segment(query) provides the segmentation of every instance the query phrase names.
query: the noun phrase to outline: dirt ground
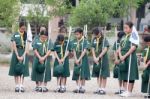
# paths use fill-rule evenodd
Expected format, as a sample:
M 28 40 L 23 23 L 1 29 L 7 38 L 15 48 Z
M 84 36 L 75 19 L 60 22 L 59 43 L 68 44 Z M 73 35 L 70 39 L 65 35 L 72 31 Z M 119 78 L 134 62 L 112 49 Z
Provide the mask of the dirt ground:
M 49 92 L 45 93 L 38 93 L 33 91 L 34 86 L 35 88 L 35 84 L 33 81 L 32 82 L 30 77 L 25 78 L 24 87 L 25 85 L 26 92 L 24 93 L 15 93 L 14 91 L 15 85 L 13 77 L 8 76 L 8 72 L 9 68 L 8 66 L 0 66 L 0 99 L 113 99 L 121 99 L 123 98 L 117 95 L 114 95 L 114 92 L 117 91 L 118 87 L 118 82 L 117 80 L 112 78 L 112 75 L 109 79 L 108 77 L 107 89 L 106 87 L 107 94 L 102 96 L 101 95 L 97 95 L 93 94 L 93 91 L 95 91 L 97 87 L 96 81 L 97 80 L 92 78 L 91 80 L 86 83 L 86 93 L 84 94 L 76 94 L 72 93 L 72 89 L 73 91 L 76 87 L 75 82 L 71 80 L 71 76 L 69 79 L 68 77 L 67 88 L 67 92 L 62 94 L 60 93 L 54 93 L 53 91 L 56 87 L 56 78 L 52 78 L 52 79 L 48 84 L 48 86 Z M 126 99 L 144 99 L 143 96 L 143 95 L 140 91 L 141 83 L 141 79 L 137 81 L 136 81 L 133 93 L 133 96 Z

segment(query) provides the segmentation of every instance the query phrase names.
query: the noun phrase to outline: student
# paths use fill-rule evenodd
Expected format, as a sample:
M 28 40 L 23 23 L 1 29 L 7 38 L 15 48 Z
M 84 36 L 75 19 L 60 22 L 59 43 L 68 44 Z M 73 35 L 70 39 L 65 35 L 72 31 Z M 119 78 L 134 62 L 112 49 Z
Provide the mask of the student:
M 107 81 L 107 77 L 111 76 L 110 75 L 109 66 L 108 56 L 107 51 L 108 53 L 109 44 L 107 40 L 102 33 L 102 31 L 97 28 L 93 29 L 94 40 L 93 38 L 92 42 L 92 53 L 94 62 L 93 67 L 92 77 L 96 77 L 97 79 L 97 83 L 99 88 L 93 93 L 96 94 L 105 95 L 106 93 L 105 89 Z
M 68 36 L 67 29 L 64 25 L 62 26 L 61 26 L 59 30 L 59 34 L 63 35 L 64 37 L 65 42 L 68 42 Z M 64 89 L 66 90 L 67 77 L 63 77 L 64 85 Z M 71 41 L 70 39 L 72 38 L 69 38 L 69 42 L 68 47 L 71 51 L 72 46 Z M 70 51 L 69 54 L 69 58 L 71 54 L 71 53 Z
M 119 32 L 118 32 L 117 36 L 117 40 L 114 44 L 113 46 L 114 54 L 114 62 L 115 66 L 113 70 L 113 77 L 118 79 L 119 73 L 119 68 L 118 63 L 119 65 L 119 60 L 118 49 L 120 45 L 120 42 L 122 38 L 125 34 L 125 33 L 121 31 Z M 119 80 L 119 91 L 114 93 L 117 94 L 121 94 L 124 90 L 123 85 L 123 81 L 121 80 Z
M 24 92 L 25 90 L 23 86 L 24 77 L 30 76 L 29 75 L 29 67 L 28 69 L 29 61 L 28 56 L 26 51 L 25 48 L 27 37 L 27 33 L 25 32 L 26 28 L 25 24 L 22 22 L 20 23 L 19 24 L 19 30 L 13 35 L 11 39 L 12 43 L 12 46 L 13 52 L 10 65 L 9 74 L 10 76 L 14 76 L 16 86 L 15 91 L 16 92 Z
M 144 62 L 144 66 L 145 68 L 142 75 L 142 81 L 141 92 L 146 93 L 147 93 L 147 96 L 145 96 L 146 99 L 150 99 L 150 34 L 148 37 L 147 35 L 144 39 L 144 40 L 146 43 L 146 47 L 143 52 Z
M 69 62 L 69 58 L 68 55 L 70 50 L 71 50 L 70 46 L 67 47 L 67 43 L 69 46 L 69 42 L 65 40 L 64 35 L 59 34 L 57 37 L 57 39 L 54 45 L 54 53 L 56 58 L 55 59 L 54 63 L 53 76 L 56 77 L 57 77 L 57 90 L 56 88 L 55 92 L 59 92 L 63 93 L 66 92 L 66 86 L 65 88 L 66 84 L 66 78 L 70 76 Z
M 46 32 L 46 28 L 43 26 L 40 27 L 40 32 L 38 33 L 37 34 L 34 38 L 33 42 L 32 43 L 32 47 L 33 47 L 35 43 L 39 40 L 39 36 L 41 32 Z M 34 91 L 38 91 L 38 82 L 34 82 L 36 83 L 36 87 L 35 87 Z
M 74 93 L 85 93 L 85 80 L 90 80 L 90 71 L 88 61 L 87 51 L 88 47 L 87 41 L 84 37 L 83 34 L 83 30 L 81 28 L 77 28 L 75 31 L 75 38 L 72 43 L 74 56 L 75 60 L 73 75 L 72 80 L 75 80 L 77 85 L 77 89 L 73 90 Z
M 48 92 L 48 90 L 46 86 L 47 86 L 47 82 L 51 80 L 51 76 L 50 61 L 50 55 L 51 51 L 53 48 L 53 46 L 51 40 L 48 39 L 48 33 L 44 31 L 43 30 L 40 34 L 39 39 L 38 38 L 33 46 L 34 52 L 34 57 L 32 69 L 32 75 L 31 77 L 32 81 L 38 82 L 35 84 L 37 84 L 35 89 L 37 89 L 34 91 L 41 92 Z
M 131 96 L 131 95 L 135 81 L 139 79 L 138 71 L 137 58 L 136 54 L 136 50 L 138 46 L 138 44 L 132 43 L 130 39 L 133 36 L 134 40 L 137 40 L 138 39 L 137 35 L 131 35 L 132 34 L 133 24 L 133 23 L 129 21 L 130 22 L 126 22 L 124 26 L 124 31 L 126 35 L 125 36 L 122 40 L 120 44 L 119 51 L 118 50 L 119 54 L 119 58 L 121 62 L 119 65 L 119 80 L 123 80 L 125 91 L 121 94 L 120 95 L 120 96 L 125 97 Z M 128 84 L 128 79 L 129 77 L 129 82 Z M 129 69 L 129 65 L 130 67 L 130 72 Z M 127 76 L 129 76 L 130 73 L 130 77 Z

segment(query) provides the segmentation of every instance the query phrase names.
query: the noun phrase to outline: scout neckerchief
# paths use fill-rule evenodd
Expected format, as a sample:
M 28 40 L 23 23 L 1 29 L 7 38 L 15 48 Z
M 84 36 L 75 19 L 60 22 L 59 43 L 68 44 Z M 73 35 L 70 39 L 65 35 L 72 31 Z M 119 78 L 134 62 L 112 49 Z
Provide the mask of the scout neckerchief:
M 144 58 L 144 62 L 145 64 L 148 58 L 148 54 L 150 49 L 150 46 L 148 46 L 148 51 L 147 49 L 146 54 Z
M 76 50 L 77 51 L 81 50 L 80 49 L 80 43 L 83 39 L 85 37 L 83 37 L 79 40 L 78 39 Z
M 121 44 L 123 48 L 126 44 L 126 42 L 128 38 L 130 35 L 131 34 L 127 34 L 124 40 L 122 41 L 124 42 Z
M 64 57 L 63 52 L 64 40 L 61 45 L 61 58 L 63 58 Z
M 23 37 L 24 33 L 22 33 L 19 31 L 18 31 L 21 37 L 21 44 L 23 48 L 25 47 Z
M 99 50 L 98 46 L 99 48 L 99 42 L 101 37 L 102 36 L 96 38 L 96 52 L 98 52 L 98 48 Z
M 42 51 L 43 53 L 42 52 L 43 55 L 46 54 L 46 41 L 42 41 L 40 38 L 40 40 L 42 43 Z

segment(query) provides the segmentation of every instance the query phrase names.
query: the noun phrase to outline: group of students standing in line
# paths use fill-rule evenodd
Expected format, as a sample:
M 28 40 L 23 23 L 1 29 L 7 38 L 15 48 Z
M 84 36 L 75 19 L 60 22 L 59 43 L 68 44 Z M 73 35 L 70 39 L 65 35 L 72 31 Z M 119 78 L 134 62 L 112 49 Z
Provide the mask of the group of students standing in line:
M 109 64 L 108 53 L 109 47 L 109 43 L 104 34 L 99 28 L 94 28 L 92 32 L 93 38 L 91 44 L 88 40 L 84 35 L 84 31 L 80 28 L 78 28 L 74 31 L 75 39 L 70 41 L 70 37 L 67 37 L 67 30 L 64 26 L 59 29 L 60 34 L 58 35 L 56 40 L 54 44 L 52 42 L 49 38 L 45 28 L 41 27 L 39 35 L 34 38 L 32 45 L 34 52 L 34 56 L 32 70 L 31 78 L 36 84 L 35 91 L 40 92 L 48 92 L 47 82 L 51 80 L 51 65 L 50 56 L 51 52 L 54 52 L 55 58 L 53 69 L 53 76 L 57 78 L 57 88 L 53 91 L 62 93 L 66 92 L 66 85 L 67 79 L 70 75 L 69 56 L 68 56 L 70 52 L 73 53 L 74 59 L 74 64 L 72 80 L 76 81 L 77 88 L 72 92 L 77 93 L 85 93 L 85 81 L 90 79 L 91 75 L 90 72 L 90 68 L 88 62 L 88 56 L 87 52 L 90 50 L 92 52 L 93 62 L 92 77 L 97 78 L 97 85 L 98 85 L 97 89 L 94 94 L 106 95 L 105 87 L 106 88 L 107 79 L 110 75 Z M 114 70 L 114 78 L 118 78 L 119 82 L 119 87 L 120 87 L 119 91 L 115 93 L 121 96 L 126 97 L 131 95 L 135 81 L 139 79 L 138 67 L 137 60 L 136 52 L 138 45 L 131 43 L 129 39 L 131 35 L 132 31 L 133 23 L 129 21 L 125 23 L 124 28 L 124 32 L 119 32 L 117 36 L 118 38 L 113 47 L 115 60 L 114 62 L 115 66 L 113 72 Z M 10 76 L 14 76 L 16 85 L 15 92 L 24 92 L 25 90 L 23 86 L 24 77 L 29 76 L 29 60 L 28 51 L 26 51 L 26 43 L 31 42 L 27 40 L 27 34 L 25 31 L 25 24 L 20 22 L 19 26 L 19 30 L 13 35 L 11 40 L 12 42 L 13 53 L 12 55 L 9 73 Z M 150 36 L 146 36 L 143 40 L 147 43 L 146 48 L 143 52 L 143 56 L 145 61 L 145 69 L 142 76 L 142 93 L 148 93 L 148 98 L 150 98 L 149 82 L 150 68 L 150 50 L 149 52 L 150 46 Z M 130 75 L 128 78 L 129 63 L 130 65 Z

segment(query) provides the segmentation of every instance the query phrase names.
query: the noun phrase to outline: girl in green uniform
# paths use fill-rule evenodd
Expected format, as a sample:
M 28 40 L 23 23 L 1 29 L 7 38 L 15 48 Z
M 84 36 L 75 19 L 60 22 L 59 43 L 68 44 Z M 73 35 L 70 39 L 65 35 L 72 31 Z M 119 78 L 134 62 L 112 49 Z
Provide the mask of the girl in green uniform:
M 145 68 L 142 75 L 142 81 L 141 92 L 146 93 L 149 95 L 145 96 L 146 99 L 150 99 L 150 34 L 148 37 L 147 35 L 144 39 L 144 41 L 145 41 L 147 46 L 146 47 L 143 52 L 144 62 L 144 66 Z
M 32 43 L 32 47 L 33 47 L 35 43 L 39 40 L 39 36 L 41 32 L 46 32 L 46 28 L 43 26 L 40 27 L 40 32 L 38 33 L 37 34 L 34 38 L 33 42 Z M 36 83 L 36 87 L 35 87 L 34 91 L 38 91 L 39 87 L 38 89 L 39 84 L 38 86 L 38 81 L 34 82 Z
M 75 80 L 77 85 L 77 89 L 76 89 L 72 92 L 77 93 L 85 93 L 85 87 L 84 89 L 85 84 L 85 80 L 90 80 L 90 71 L 88 61 L 87 51 L 88 47 L 88 43 L 86 39 L 84 38 L 83 34 L 83 30 L 79 28 L 78 27 L 75 31 L 75 37 L 76 37 L 74 41 L 73 39 L 72 45 L 73 43 L 72 47 L 73 45 L 73 50 L 75 61 L 73 75 L 72 80 Z
M 54 53 L 56 58 L 54 63 L 53 76 L 56 77 L 57 77 L 57 86 L 58 86 L 56 90 L 55 91 L 55 92 L 59 92 L 64 93 L 66 90 L 65 86 L 66 84 L 66 78 L 70 76 L 69 62 L 69 58 L 68 55 L 70 50 L 71 50 L 69 45 L 67 48 L 67 45 L 69 42 L 65 40 L 64 36 L 60 34 L 61 35 L 58 35 L 57 39 L 54 45 Z
M 67 29 L 65 26 L 61 26 L 59 30 L 59 34 L 65 35 L 64 36 L 64 38 L 65 42 L 68 42 L 68 38 Z M 63 77 L 64 87 L 65 92 L 66 90 L 67 77 Z M 71 40 L 69 40 L 68 48 L 71 49 Z M 69 58 L 71 54 L 71 53 L 70 51 L 69 54 Z
M 107 52 L 109 47 L 109 44 L 106 38 L 105 39 L 100 29 L 96 28 L 93 30 L 94 38 L 92 41 L 92 53 L 94 62 L 93 67 L 92 77 L 96 77 L 97 79 L 97 81 L 99 88 L 93 93 L 102 95 L 106 94 L 105 90 L 107 79 L 107 77 L 111 76 L 110 75 L 109 68 L 109 64 Z
M 48 33 L 43 31 L 43 32 L 40 33 L 40 35 L 39 40 L 38 38 L 33 46 L 34 52 L 34 57 L 32 69 L 32 75 L 31 77 L 32 81 L 33 81 L 37 82 L 36 91 L 41 92 L 46 92 L 49 90 L 45 87 L 47 86 L 47 82 L 51 80 L 51 76 L 50 61 L 50 55 L 51 51 L 53 48 L 52 42 L 48 39 Z
M 119 60 L 118 49 L 120 45 L 120 42 L 122 38 L 125 34 L 125 33 L 121 31 L 122 32 L 118 32 L 117 36 L 117 40 L 114 44 L 113 46 L 114 54 L 114 62 L 115 66 L 113 70 L 113 76 L 114 78 L 118 78 L 119 72 L 119 68 L 118 63 L 119 65 Z M 123 81 L 121 80 L 119 80 L 119 91 L 114 93 L 117 94 L 121 94 L 124 90 L 123 85 Z
M 120 44 L 119 51 L 119 56 L 121 63 L 119 65 L 119 80 L 123 80 L 125 90 L 126 91 L 121 94 L 120 95 L 120 96 L 125 97 L 131 96 L 131 95 L 133 88 L 135 80 L 138 80 L 139 78 L 138 71 L 137 58 L 136 54 L 136 50 L 138 46 L 137 44 L 131 43 L 130 38 L 134 35 L 131 35 L 132 33 L 133 23 L 131 22 L 126 22 L 124 26 L 124 31 L 126 34 L 125 36 L 122 40 Z M 135 34 L 134 37 L 134 39 L 137 39 L 138 38 Z M 129 75 L 130 73 L 130 77 L 128 77 Z M 129 79 L 129 84 L 128 82 Z M 130 69 L 130 71 L 128 70 Z M 130 68 L 129 67 L 130 65 Z
M 27 33 L 25 31 L 26 28 L 24 23 L 20 22 L 22 23 L 19 23 L 19 28 L 18 32 L 17 32 L 13 35 L 11 39 L 12 43 L 13 52 L 10 65 L 9 74 L 10 76 L 14 76 L 16 86 L 15 91 L 16 92 L 21 92 L 19 91 L 23 92 L 25 91 L 23 86 L 23 82 L 24 78 L 25 77 L 29 76 L 29 69 L 28 67 L 29 63 L 28 54 L 26 50 L 25 49 L 26 42 L 27 38 Z

